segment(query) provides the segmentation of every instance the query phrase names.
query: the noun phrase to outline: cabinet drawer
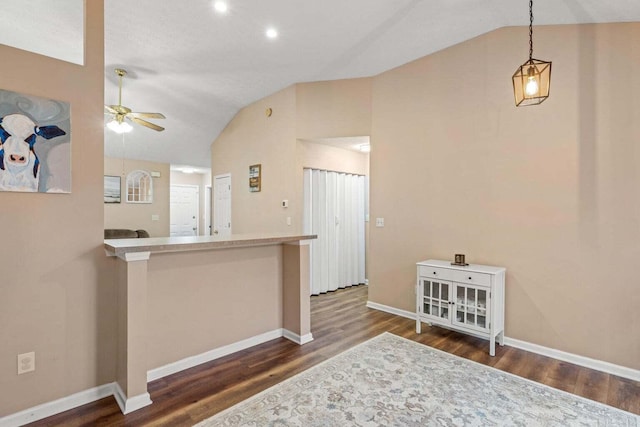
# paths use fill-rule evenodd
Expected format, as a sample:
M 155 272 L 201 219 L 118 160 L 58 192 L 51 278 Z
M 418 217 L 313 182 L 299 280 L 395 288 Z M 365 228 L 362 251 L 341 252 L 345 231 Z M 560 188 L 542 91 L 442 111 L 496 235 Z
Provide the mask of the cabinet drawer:
M 454 276 L 451 280 L 462 283 L 478 285 L 486 286 L 490 286 L 491 278 L 489 274 L 478 273 L 476 272 L 454 271 Z
M 448 269 L 435 267 L 425 266 L 419 266 L 419 274 L 421 277 L 438 279 L 443 280 L 453 280 L 455 271 Z

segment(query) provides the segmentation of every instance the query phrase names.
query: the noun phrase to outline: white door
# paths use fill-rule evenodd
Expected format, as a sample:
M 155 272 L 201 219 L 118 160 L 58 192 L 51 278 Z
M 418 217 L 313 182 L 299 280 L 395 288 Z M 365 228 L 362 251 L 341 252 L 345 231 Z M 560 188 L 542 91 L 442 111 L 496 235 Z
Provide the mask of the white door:
M 198 234 L 199 191 L 198 186 L 184 185 L 171 185 L 170 190 L 170 236 L 194 236 Z
M 204 235 L 212 235 L 212 223 L 211 206 L 212 188 L 209 184 L 205 188 L 205 226 Z
M 231 235 L 231 174 L 225 174 L 223 175 L 218 175 L 214 177 L 214 215 L 213 234 L 222 237 L 227 237 Z

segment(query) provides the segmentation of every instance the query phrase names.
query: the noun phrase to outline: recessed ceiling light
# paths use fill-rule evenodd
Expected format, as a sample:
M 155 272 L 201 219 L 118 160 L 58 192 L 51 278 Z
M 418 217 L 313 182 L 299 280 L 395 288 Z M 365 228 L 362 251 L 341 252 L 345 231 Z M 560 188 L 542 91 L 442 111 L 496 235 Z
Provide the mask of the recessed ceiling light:
M 271 39 L 274 39 L 278 37 L 278 33 L 276 29 L 271 27 L 266 30 L 266 36 Z
M 214 3 L 214 7 L 217 12 L 222 13 L 226 13 L 228 10 L 228 6 L 226 2 L 222 1 L 217 1 Z

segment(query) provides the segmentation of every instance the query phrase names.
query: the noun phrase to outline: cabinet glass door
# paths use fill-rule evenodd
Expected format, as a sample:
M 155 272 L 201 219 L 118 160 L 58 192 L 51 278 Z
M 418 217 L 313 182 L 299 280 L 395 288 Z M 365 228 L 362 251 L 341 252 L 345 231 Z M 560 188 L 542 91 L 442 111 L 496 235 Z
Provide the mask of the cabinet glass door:
M 431 280 L 423 280 L 423 314 L 448 320 L 451 307 L 449 294 L 451 283 Z
M 455 314 L 452 320 L 453 323 L 469 328 L 484 331 L 488 331 L 489 327 L 488 322 L 489 317 L 488 313 L 489 303 L 489 290 L 485 288 L 461 285 L 455 284 Z

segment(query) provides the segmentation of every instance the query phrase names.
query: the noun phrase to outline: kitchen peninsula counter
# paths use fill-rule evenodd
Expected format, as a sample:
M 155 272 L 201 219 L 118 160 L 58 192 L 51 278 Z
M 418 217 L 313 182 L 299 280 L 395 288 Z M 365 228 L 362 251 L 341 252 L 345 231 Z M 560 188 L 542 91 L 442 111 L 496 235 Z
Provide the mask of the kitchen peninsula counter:
M 313 340 L 310 318 L 310 242 L 317 236 L 272 233 L 234 235 L 228 237 L 208 236 L 118 239 L 104 240 L 104 248 L 112 263 L 109 272 L 113 281 L 118 302 L 118 316 L 116 329 L 117 353 L 115 395 L 122 412 L 126 414 L 152 404 L 146 383 L 270 340 L 283 337 L 301 345 Z

